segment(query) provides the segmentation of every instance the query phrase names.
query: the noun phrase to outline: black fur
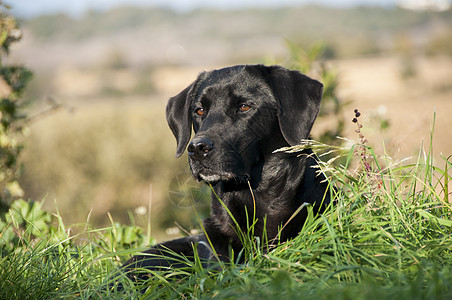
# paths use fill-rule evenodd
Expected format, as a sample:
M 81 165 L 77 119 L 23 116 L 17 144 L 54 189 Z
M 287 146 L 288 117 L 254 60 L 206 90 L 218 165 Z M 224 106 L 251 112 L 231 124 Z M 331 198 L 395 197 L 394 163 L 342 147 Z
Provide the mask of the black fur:
M 307 212 L 304 208 L 288 223 L 289 219 L 303 203 L 309 203 L 318 211 L 331 201 L 324 176 L 316 172 L 316 160 L 311 151 L 306 150 L 304 155 L 273 152 L 277 149 L 297 144 L 308 137 L 319 110 L 323 86 L 317 81 L 295 71 L 291 71 L 279 66 L 243 65 L 201 73 L 193 83 L 169 101 L 166 112 L 168 123 L 177 140 L 176 158 L 188 148 L 190 168 L 195 178 L 212 184 L 216 194 L 228 208 L 244 232 L 248 225 L 246 215 L 250 220 L 254 213 L 253 194 L 255 201 L 255 216 L 258 221 L 254 232 L 255 236 L 262 236 L 265 222 L 268 239 L 284 241 L 297 236 L 305 221 Z M 134 256 L 123 267 L 132 274 L 135 268 L 142 267 L 154 270 L 164 267 L 177 267 L 181 265 L 173 255 L 167 253 L 167 249 L 193 258 L 193 246 L 197 249 L 199 256 L 207 262 L 215 260 L 205 234 L 164 242 L 150 249 L 143 255 Z M 204 221 L 205 230 L 221 260 L 228 261 L 231 249 L 237 254 L 243 248 L 236 234 L 235 226 L 228 213 L 213 193 L 211 208 L 211 216 Z M 192 127 L 195 134 L 191 141 Z M 278 232 L 284 224 L 284 230 Z M 163 256 L 148 256 L 154 254 Z

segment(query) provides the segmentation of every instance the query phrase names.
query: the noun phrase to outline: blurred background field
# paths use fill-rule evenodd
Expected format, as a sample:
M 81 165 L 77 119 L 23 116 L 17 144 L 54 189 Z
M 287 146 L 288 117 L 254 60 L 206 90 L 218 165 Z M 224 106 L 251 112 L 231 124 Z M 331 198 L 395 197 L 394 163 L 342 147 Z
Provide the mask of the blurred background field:
M 342 136 L 358 141 L 351 122 L 354 107 L 363 113 L 363 131 L 371 144 L 382 153 L 382 145 L 395 160 L 417 155 L 422 141 L 429 142 L 434 112 L 436 119 L 433 145 L 438 158 L 441 152 L 446 158 L 452 154 L 452 141 L 450 137 L 452 104 L 452 10 L 412 10 L 395 5 L 338 7 L 309 5 L 294 5 L 281 7 L 218 9 L 212 7 L 181 11 L 159 7 L 117 7 L 107 10 L 93 10 L 74 16 L 61 13 L 21 17 L 23 40 L 14 47 L 10 61 L 28 66 L 35 74 L 25 97 L 29 104 L 23 109 L 32 117 L 28 127 L 22 161 L 25 166 L 21 181 L 27 199 L 44 199 L 48 210 L 59 210 L 67 224 L 90 222 L 97 226 L 109 224 L 108 212 L 117 222 L 128 223 L 132 214 L 135 223 L 146 227 L 151 202 L 152 235 L 161 239 L 178 232 L 174 227 L 196 228 L 197 221 L 193 216 L 193 202 L 203 217 L 208 211 L 207 188 L 191 180 L 186 157 L 175 159 L 175 140 L 165 121 L 165 102 L 193 81 L 199 72 L 234 64 L 277 63 L 289 66 L 293 60 L 293 44 L 299 49 L 310 49 L 322 44 L 323 50 L 317 60 L 317 65 L 324 65 L 338 75 L 337 95 L 343 106 L 336 117 L 345 119 Z M 312 136 L 317 139 L 325 129 L 338 124 L 329 118 L 319 118 Z

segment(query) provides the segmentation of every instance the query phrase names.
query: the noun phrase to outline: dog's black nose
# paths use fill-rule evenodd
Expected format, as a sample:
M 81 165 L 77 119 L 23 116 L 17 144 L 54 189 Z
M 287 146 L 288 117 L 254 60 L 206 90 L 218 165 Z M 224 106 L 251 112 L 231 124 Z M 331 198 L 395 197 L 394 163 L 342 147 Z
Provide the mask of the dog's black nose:
M 213 142 L 209 139 L 206 137 L 194 137 L 188 146 L 187 151 L 188 149 L 188 153 L 191 158 L 200 159 L 208 155 L 213 149 Z

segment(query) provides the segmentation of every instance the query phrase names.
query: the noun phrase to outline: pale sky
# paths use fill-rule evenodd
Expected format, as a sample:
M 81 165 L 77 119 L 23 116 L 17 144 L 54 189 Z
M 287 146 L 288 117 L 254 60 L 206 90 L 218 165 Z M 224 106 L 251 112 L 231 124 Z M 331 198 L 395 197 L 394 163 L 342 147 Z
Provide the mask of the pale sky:
M 302 0 L 73 0 L 69 1 L 65 0 L 5 0 L 3 1 L 13 7 L 12 13 L 17 16 L 25 17 L 48 13 L 63 12 L 75 16 L 79 15 L 88 9 L 104 10 L 115 6 L 127 4 L 132 5 L 163 6 L 172 8 L 176 10 L 185 11 L 195 8 L 202 7 L 227 8 L 246 7 L 263 7 L 312 3 L 325 5 L 342 6 L 365 5 L 383 5 L 381 6 L 395 5 L 398 0 Z

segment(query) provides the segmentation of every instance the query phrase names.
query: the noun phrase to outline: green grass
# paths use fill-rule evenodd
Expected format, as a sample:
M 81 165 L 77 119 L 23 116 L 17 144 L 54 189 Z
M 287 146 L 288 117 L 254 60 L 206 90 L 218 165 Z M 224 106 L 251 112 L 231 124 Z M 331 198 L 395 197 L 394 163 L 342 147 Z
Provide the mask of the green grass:
M 299 236 L 266 252 L 262 250 L 265 242 L 261 239 L 243 236 L 247 249 L 235 256 L 245 255 L 247 262 L 243 264 L 223 263 L 209 269 L 203 269 L 199 261 L 191 262 L 181 257 L 187 264 L 187 268 L 156 273 L 145 283 L 135 284 L 118 272 L 118 266 L 138 249 L 143 249 L 147 241 L 140 227 L 115 225 L 101 230 L 86 229 L 74 237 L 59 217 L 51 224 L 47 214 L 38 206 L 21 202 L 12 208 L 0 225 L 0 299 L 50 299 L 54 298 L 99 299 L 202 299 L 206 298 L 235 299 L 452 299 L 452 209 L 448 199 L 451 162 L 445 157 L 434 166 L 431 144 L 427 152 L 422 152 L 413 164 L 396 163 L 386 156 L 378 156 L 366 145 L 355 145 L 351 149 L 333 148 L 310 142 L 310 146 L 321 156 L 338 158 L 343 164 L 329 162 L 321 165 L 323 170 L 338 189 L 332 192 L 337 203 L 320 216 L 314 216 L 311 210 L 308 219 Z M 124 285 L 124 293 L 112 293 L 105 287 L 116 279 Z M 298 151 L 303 147 L 294 147 L 285 151 Z

